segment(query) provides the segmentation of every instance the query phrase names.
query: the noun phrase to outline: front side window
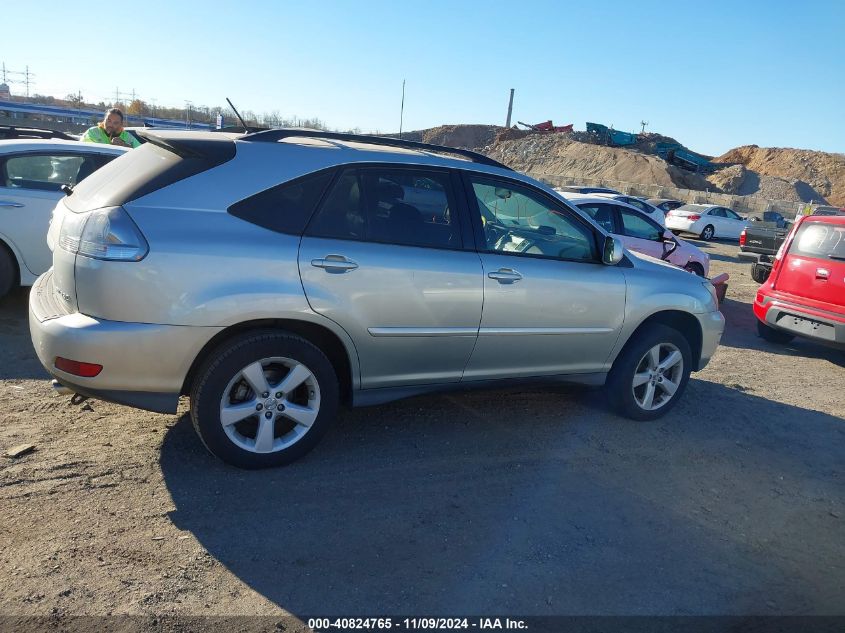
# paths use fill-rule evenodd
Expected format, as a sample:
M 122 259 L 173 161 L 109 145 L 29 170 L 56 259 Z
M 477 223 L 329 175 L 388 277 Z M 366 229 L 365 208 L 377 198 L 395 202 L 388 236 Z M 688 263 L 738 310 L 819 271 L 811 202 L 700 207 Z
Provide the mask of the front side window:
M 660 241 L 662 231 L 652 222 L 635 212 L 621 208 L 620 211 L 625 236 L 653 241 Z
M 74 185 L 96 169 L 95 158 L 78 155 L 63 155 L 27 154 L 8 158 L 3 165 L 2 183 L 3 187 L 49 191 L 59 191 L 63 184 Z
M 452 212 L 456 207 L 449 174 L 445 172 L 410 169 L 363 167 L 345 169 L 308 228 L 308 236 L 357 240 L 411 246 L 437 248 L 461 248 L 461 241 L 456 215 Z
M 593 232 L 576 219 L 571 211 L 557 206 L 548 198 L 527 188 L 507 182 L 472 176 L 471 180 L 473 192 L 480 212 L 484 231 L 484 246 L 487 251 L 532 255 L 567 260 L 592 261 L 596 259 Z
M 709 213 L 709 215 L 717 217 L 726 217 L 726 214 L 724 209 L 720 208 L 713 208 Z
M 724 209 L 725 214 L 728 218 L 736 220 L 741 220 L 742 218 L 737 214 L 731 210 L 727 209 Z

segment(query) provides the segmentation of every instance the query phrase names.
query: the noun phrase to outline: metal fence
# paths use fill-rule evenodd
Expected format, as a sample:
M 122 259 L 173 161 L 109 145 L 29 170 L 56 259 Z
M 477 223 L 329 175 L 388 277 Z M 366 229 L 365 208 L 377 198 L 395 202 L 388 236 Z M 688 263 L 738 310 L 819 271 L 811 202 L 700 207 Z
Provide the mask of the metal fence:
M 775 211 L 788 218 L 794 217 L 811 203 L 781 200 L 772 200 L 755 196 L 742 196 L 662 186 L 626 182 L 607 179 L 586 178 L 581 176 L 554 175 L 537 172 L 527 172 L 533 177 L 553 187 L 558 187 L 575 185 L 579 186 L 608 187 L 629 195 L 648 198 L 664 198 L 680 200 L 687 203 L 716 204 L 727 207 L 741 214 L 761 214 L 766 211 Z

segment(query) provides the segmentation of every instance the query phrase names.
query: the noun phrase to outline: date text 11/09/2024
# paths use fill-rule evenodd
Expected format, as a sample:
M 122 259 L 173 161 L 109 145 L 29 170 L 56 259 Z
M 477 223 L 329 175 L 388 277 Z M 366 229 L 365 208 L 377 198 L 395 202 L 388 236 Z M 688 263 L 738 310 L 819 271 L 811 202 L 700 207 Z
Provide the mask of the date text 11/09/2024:
M 524 620 L 505 618 L 440 618 L 416 617 L 414 618 L 311 618 L 307 620 L 307 626 L 316 632 L 329 631 L 374 630 L 473 630 L 524 630 L 528 628 Z

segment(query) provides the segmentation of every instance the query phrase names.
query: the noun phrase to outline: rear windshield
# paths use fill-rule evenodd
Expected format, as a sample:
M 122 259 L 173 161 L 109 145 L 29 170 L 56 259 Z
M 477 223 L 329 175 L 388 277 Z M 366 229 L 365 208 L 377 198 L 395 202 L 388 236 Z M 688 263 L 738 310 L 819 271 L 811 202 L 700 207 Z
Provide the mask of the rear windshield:
M 66 201 L 66 205 L 73 213 L 111 206 L 120 206 L 178 181 L 200 173 L 218 165 L 234 156 L 234 143 L 231 144 L 231 153 L 208 157 L 189 154 L 182 156 L 171 150 L 149 142 L 137 148 L 129 151 L 95 172 L 76 186 Z
M 805 222 L 799 228 L 792 242 L 789 253 L 818 259 L 839 260 L 845 260 L 845 226 L 829 224 L 818 222 Z

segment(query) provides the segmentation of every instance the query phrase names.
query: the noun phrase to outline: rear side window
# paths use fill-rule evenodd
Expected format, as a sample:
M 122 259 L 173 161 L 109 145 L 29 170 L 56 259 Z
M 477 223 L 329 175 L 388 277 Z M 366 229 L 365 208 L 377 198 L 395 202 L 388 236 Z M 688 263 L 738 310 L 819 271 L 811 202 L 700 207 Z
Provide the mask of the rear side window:
M 414 168 L 363 167 L 345 169 L 307 230 L 308 236 L 356 240 L 408 246 L 451 249 L 461 248 L 461 238 L 455 212 L 456 204 L 449 173 L 440 171 L 419 170 Z
M 270 230 L 282 233 L 298 235 L 302 233 L 316 207 L 333 177 L 335 170 L 330 169 L 304 176 L 261 192 L 232 205 L 228 210 L 231 215 Z
M 634 212 L 624 209 L 620 209 L 621 217 L 625 235 L 635 238 L 656 241 L 660 240 L 662 232 L 658 226 L 647 219 Z
M 805 222 L 798 230 L 790 248 L 790 254 L 820 259 L 837 260 L 845 260 L 845 226 L 828 224 L 817 222 Z
M 619 233 L 615 226 L 612 206 L 607 204 L 589 203 L 578 204 L 580 209 L 587 213 L 596 223 L 610 233 Z

